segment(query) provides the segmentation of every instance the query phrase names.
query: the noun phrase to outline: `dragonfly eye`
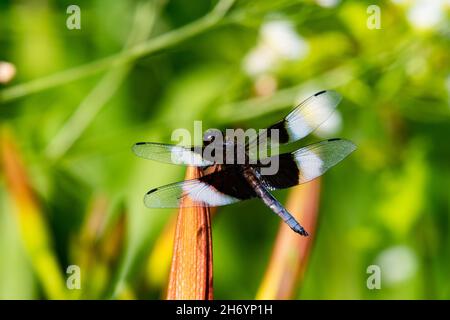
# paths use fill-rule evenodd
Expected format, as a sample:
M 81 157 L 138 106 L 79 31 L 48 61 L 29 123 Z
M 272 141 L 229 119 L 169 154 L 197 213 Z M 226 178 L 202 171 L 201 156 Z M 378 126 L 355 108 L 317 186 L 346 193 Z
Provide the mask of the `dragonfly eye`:
M 220 143 L 224 140 L 222 138 L 222 134 L 219 130 L 215 129 L 210 129 L 206 131 L 203 136 L 203 142 L 204 146 L 206 146 L 214 142 Z

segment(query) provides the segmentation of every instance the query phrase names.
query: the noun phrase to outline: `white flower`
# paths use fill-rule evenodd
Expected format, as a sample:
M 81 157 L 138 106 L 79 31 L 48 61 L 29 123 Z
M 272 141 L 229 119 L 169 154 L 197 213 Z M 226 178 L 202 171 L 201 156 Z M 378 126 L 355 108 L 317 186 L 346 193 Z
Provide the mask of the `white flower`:
M 321 6 L 323 7 L 330 8 L 334 7 L 341 1 L 339 0 L 316 0 L 316 3 Z
M 0 83 L 1 83 L 5 84 L 11 81 L 14 77 L 16 73 L 16 69 L 14 65 L 8 62 L 6 62 L 0 61 Z
M 263 44 L 269 47 L 280 57 L 289 60 L 295 60 L 305 56 L 308 50 L 308 45 L 297 33 L 290 22 L 286 21 L 272 21 L 264 24 L 261 28 L 261 39 Z
M 403 282 L 411 278 L 416 272 L 418 268 L 417 256 L 412 249 L 406 246 L 395 246 L 382 251 L 379 255 L 376 260 L 376 264 L 380 266 L 382 279 L 387 285 L 392 285 Z
M 409 9 L 407 15 L 408 19 L 412 25 L 418 29 L 431 29 L 436 27 L 440 22 L 444 20 L 445 13 L 444 10 L 447 0 L 415 0 L 413 4 Z
M 393 4 L 402 5 L 407 4 L 410 0 L 391 0 L 391 2 L 395 3 Z
M 336 134 L 341 130 L 342 124 L 342 118 L 341 113 L 337 110 L 335 110 L 326 121 L 319 126 L 314 132 L 314 133 L 317 137 L 324 138 L 328 138 Z
M 295 30 L 290 22 L 282 20 L 268 22 L 262 25 L 260 29 L 260 33 L 258 43 L 245 57 L 243 63 L 243 68 L 248 74 L 253 76 L 265 73 L 270 70 L 276 67 L 278 63 L 284 60 L 297 60 L 302 58 L 308 53 L 308 46 L 306 42 Z
M 244 59 L 244 69 L 248 74 L 252 75 L 256 75 L 261 74 L 271 69 L 275 63 L 277 58 L 274 51 L 270 48 L 264 45 L 259 45 L 251 50 Z

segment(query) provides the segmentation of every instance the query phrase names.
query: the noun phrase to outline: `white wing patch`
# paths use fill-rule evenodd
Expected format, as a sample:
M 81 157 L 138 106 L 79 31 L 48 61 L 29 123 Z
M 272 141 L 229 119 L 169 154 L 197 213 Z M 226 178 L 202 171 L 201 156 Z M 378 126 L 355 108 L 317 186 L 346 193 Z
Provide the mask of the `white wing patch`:
M 171 157 L 172 163 L 177 164 L 183 164 L 197 166 L 206 166 L 213 165 L 213 163 L 202 158 L 201 154 L 195 152 L 179 146 L 175 146 L 172 148 Z
M 199 152 L 195 152 L 196 146 L 193 151 L 191 147 L 184 147 L 180 145 L 163 144 L 159 143 L 145 142 L 140 142 L 135 144 L 134 143 L 132 150 L 138 156 L 143 158 L 162 162 L 166 163 L 187 165 L 201 167 L 213 165 L 213 162 L 202 158 L 202 153 L 199 147 Z
M 319 176 L 324 172 L 323 163 L 322 159 L 315 153 L 311 150 L 308 150 L 301 153 L 294 154 L 294 158 L 300 171 L 300 181 L 308 181 L 313 179 Z
M 318 127 L 329 118 L 341 99 L 341 96 L 337 93 L 333 91 L 324 91 L 312 96 L 304 101 L 286 117 L 286 127 L 291 142 L 298 140 L 306 136 Z
M 300 171 L 299 183 L 304 183 L 320 176 L 329 169 L 341 161 L 356 149 L 356 147 L 351 141 L 340 139 L 330 139 L 299 149 L 293 153 L 294 159 Z
M 310 127 L 310 126 L 301 115 L 296 116 L 298 117 L 292 117 L 292 119 L 287 119 L 287 128 L 286 128 L 288 132 L 290 141 L 296 141 L 306 136 L 314 129 Z
M 190 197 L 193 201 L 202 203 L 206 204 L 210 206 L 221 206 L 233 203 L 240 200 L 230 196 L 229 196 L 218 191 L 210 185 L 206 183 L 198 181 L 197 183 L 184 185 L 183 188 L 184 193 Z

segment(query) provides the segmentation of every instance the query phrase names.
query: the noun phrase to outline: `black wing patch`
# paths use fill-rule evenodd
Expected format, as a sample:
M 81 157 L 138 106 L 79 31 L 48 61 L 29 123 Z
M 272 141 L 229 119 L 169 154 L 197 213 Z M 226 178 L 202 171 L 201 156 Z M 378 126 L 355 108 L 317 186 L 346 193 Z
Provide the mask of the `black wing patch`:
M 329 169 L 341 161 L 357 148 L 351 141 L 339 139 L 330 139 L 301 148 L 294 152 L 270 157 L 271 161 L 279 161 L 278 171 L 273 175 L 264 175 L 261 166 L 257 169 L 260 174 L 261 179 L 266 187 L 273 190 L 287 188 L 310 181 L 322 175 Z
M 271 162 L 278 156 L 279 165 L 277 173 L 273 175 L 261 175 L 262 164 L 257 170 L 260 174 L 260 178 L 266 188 L 270 190 L 282 189 L 291 187 L 299 184 L 299 169 L 294 157 L 293 153 L 286 153 L 271 157 Z

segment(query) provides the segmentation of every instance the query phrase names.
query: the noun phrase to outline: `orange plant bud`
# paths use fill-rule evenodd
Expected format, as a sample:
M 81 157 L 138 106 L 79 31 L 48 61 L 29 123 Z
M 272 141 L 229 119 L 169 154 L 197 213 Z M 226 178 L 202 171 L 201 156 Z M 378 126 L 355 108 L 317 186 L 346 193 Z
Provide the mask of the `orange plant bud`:
M 295 233 L 282 221 L 277 236 L 270 261 L 264 277 L 256 297 L 258 299 L 292 299 L 295 293 L 296 288 L 302 280 L 307 264 L 309 254 L 315 233 L 318 211 L 320 191 L 320 179 L 316 179 L 303 185 L 298 186 L 292 189 L 288 197 L 286 208 L 305 228 L 309 232 L 309 237 L 302 237 Z
M 15 140 L 11 132 L 6 128 L 2 127 L 0 130 L 0 167 L 3 171 L 5 176 L 7 191 L 10 199 L 13 206 L 12 210 L 17 220 L 25 250 L 47 297 L 51 299 L 63 299 L 69 296 L 65 286 L 64 280 L 55 254 L 49 229 L 44 214 L 39 205 L 29 181 L 21 155 L 15 144 Z
M 167 292 L 167 300 L 209 300 L 213 299 L 212 244 L 210 214 L 210 209 L 207 207 L 180 207 L 178 214 L 176 226 L 172 261 Z M 188 167 L 186 175 L 186 179 L 193 179 L 201 177 L 202 174 L 201 169 L 194 167 Z M 194 201 L 187 197 L 183 199 L 184 203 Z

